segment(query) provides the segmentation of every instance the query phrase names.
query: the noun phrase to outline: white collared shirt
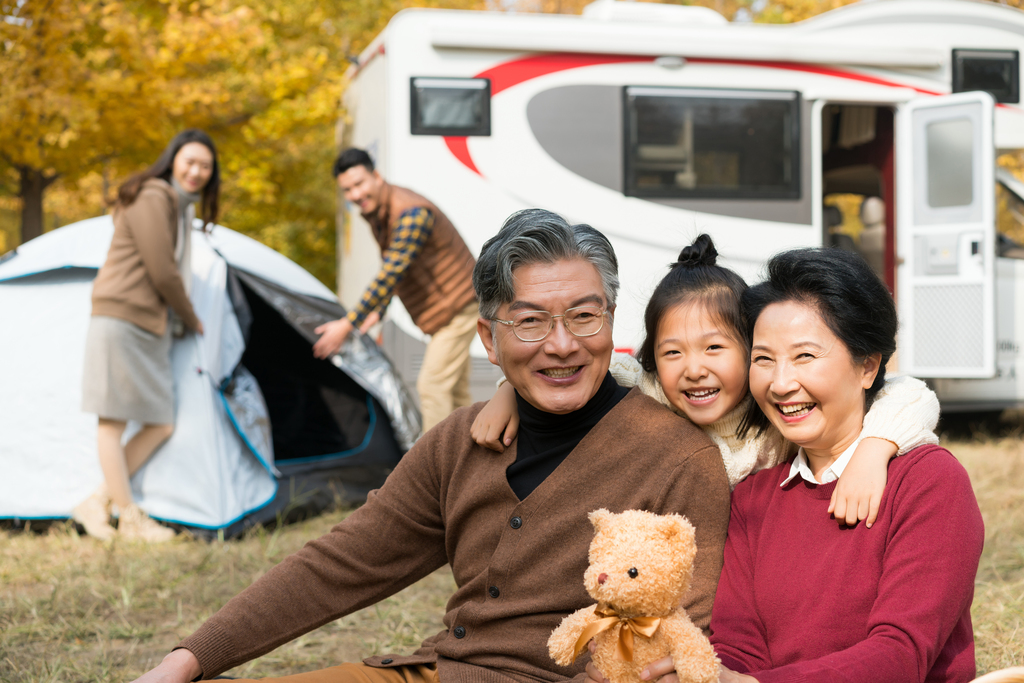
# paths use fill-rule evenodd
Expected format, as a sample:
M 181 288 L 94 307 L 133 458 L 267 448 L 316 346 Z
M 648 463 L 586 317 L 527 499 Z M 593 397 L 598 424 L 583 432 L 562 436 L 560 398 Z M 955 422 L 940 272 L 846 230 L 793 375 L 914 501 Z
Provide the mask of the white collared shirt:
M 785 486 L 798 475 L 808 482 L 816 485 L 829 483 L 838 480 L 849 463 L 855 450 L 863 438 L 861 435 L 828 467 L 822 472 L 820 482 L 815 478 L 810 467 L 808 459 L 802 447 L 800 447 L 796 456 L 792 462 L 789 475 L 779 486 Z

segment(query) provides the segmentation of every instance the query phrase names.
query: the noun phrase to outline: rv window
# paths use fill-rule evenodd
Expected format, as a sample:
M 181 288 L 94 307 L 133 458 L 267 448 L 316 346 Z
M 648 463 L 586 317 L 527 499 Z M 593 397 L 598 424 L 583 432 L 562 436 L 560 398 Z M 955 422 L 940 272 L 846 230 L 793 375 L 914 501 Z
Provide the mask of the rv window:
M 969 118 L 934 121 L 926 125 L 927 159 L 927 185 L 928 205 L 934 208 L 971 205 L 973 198 L 973 124 Z
M 643 197 L 722 198 L 800 198 L 799 173 L 799 157 L 800 93 L 790 92 L 644 87 L 626 87 L 625 92 L 625 187 L 627 195 Z
M 490 136 L 490 79 L 412 77 L 411 82 L 411 134 L 417 135 L 470 136 Z
M 1019 103 L 1019 52 L 1014 50 L 955 49 L 952 53 L 952 65 L 953 69 L 952 92 L 986 91 L 1001 103 Z

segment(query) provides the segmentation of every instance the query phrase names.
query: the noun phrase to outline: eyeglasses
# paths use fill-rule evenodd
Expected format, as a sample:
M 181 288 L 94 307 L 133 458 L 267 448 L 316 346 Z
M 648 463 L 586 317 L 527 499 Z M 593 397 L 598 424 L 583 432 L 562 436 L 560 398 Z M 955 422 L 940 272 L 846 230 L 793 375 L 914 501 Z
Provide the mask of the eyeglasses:
M 516 337 L 525 342 L 535 342 L 545 339 L 554 327 L 556 318 L 561 318 L 568 332 L 577 337 L 587 337 L 595 335 L 602 330 L 608 311 L 598 306 L 581 306 L 568 309 L 561 315 L 553 315 L 546 311 L 525 311 L 518 313 L 512 320 L 490 319 L 495 322 L 510 326 Z

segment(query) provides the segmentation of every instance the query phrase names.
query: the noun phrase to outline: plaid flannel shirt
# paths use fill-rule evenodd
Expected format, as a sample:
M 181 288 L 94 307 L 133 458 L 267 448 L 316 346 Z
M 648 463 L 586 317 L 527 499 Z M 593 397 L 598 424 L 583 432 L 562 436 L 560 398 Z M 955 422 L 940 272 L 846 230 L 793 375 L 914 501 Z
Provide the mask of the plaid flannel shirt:
M 383 264 L 375 279 L 365 291 L 359 303 L 348 313 L 347 317 L 354 327 L 358 328 L 370 313 L 378 310 L 382 316 L 394 294 L 394 289 L 404 276 L 407 269 L 412 262 L 420 253 L 432 233 L 434 222 L 434 215 L 428 208 L 416 207 L 403 212 L 398 219 L 398 224 L 393 231 L 390 243 L 382 254 Z

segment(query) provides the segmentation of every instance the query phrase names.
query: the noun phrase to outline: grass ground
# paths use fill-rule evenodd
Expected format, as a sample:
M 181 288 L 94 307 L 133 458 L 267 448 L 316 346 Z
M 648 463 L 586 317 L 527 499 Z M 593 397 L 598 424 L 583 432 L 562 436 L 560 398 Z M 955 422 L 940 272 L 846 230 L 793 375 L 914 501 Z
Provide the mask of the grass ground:
M 104 546 L 62 524 L 41 533 L 0 532 L 0 682 L 25 683 L 129 680 L 156 664 L 177 641 L 191 632 L 227 600 L 305 542 L 327 531 L 345 515 L 335 513 L 272 531 L 256 530 L 239 541 L 209 543 L 181 537 L 163 547 L 119 544 Z M 979 673 L 1024 663 L 1024 444 L 1017 432 L 1000 438 L 971 439 L 946 444 L 970 472 L 986 523 L 986 544 L 978 576 L 973 610 Z M 445 601 L 454 587 L 449 570 L 441 569 L 389 600 L 330 624 L 228 674 L 237 677 L 263 677 L 303 671 L 383 652 L 410 652 L 424 638 L 439 630 Z

